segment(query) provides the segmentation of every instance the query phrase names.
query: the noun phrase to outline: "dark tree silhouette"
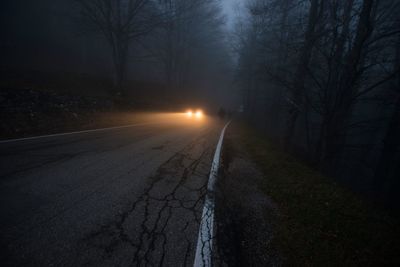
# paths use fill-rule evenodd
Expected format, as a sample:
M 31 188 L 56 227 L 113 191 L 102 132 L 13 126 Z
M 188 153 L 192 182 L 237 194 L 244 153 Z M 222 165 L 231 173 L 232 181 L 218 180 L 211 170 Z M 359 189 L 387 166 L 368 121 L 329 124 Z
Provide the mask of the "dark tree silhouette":
M 247 15 L 238 24 L 235 37 L 238 59 L 237 79 L 242 89 L 242 94 L 246 117 L 254 122 L 268 134 L 290 151 L 300 155 L 325 172 L 349 181 L 358 180 L 370 183 L 374 179 L 376 187 L 382 187 L 392 178 L 398 157 L 398 93 L 394 94 L 392 88 L 400 86 L 394 82 L 398 76 L 398 51 L 400 2 L 393 0 L 349 0 L 327 1 L 313 0 L 309 1 L 293 0 L 280 1 L 276 0 L 256 0 L 247 5 Z
M 144 36 L 154 29 L 154 27 L 160 23 L 160 16 L 151 5 L 151 0 L 74 0 L 79 4 L 81 21 L 88 27 L 101 33 L 105 38 L 110 46 L 114 65 L 114 78 L 115 94 L 120 95 L 124 93 L 124 82 L 126 77 L 126 73 L 130 46 L 132 41 Z

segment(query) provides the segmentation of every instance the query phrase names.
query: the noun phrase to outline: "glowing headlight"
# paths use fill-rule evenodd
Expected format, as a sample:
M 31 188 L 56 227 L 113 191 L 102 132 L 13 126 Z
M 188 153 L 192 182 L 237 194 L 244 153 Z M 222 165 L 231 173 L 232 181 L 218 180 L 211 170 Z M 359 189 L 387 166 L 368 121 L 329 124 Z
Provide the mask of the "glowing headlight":
M 190 110 L 189 109 L 186 113 L 188 117 L 192 117 L 193 116 L 193 112 Z
M 203 116 L 203 112 L 201 110 L 197 110 L 199 111 L 196 111 L 195 115 L 197 118 L 201 118 Z

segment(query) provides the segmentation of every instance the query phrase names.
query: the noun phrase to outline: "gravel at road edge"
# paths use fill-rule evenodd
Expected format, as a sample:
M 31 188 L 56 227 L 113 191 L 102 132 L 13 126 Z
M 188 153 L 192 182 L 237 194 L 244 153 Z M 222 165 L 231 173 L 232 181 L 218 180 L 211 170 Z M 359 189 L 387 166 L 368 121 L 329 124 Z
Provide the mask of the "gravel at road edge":
M 235 135 L 234 128 L 229 128 L 226 134 L 222 158 L 221 172 L 218 179 L 216 206 L 216 217 L 217 225 L 215 262 L 217 266 L 282 266 L 281 256 L 274 244 L 274 225 L 276 222 L 278 211 L 277 205 L 266 195 L 262 191 L 258 189 L 259 182 L 264 178 L 262 173 L 258 170 L 256 165 L 251 161 L 249 156 Z

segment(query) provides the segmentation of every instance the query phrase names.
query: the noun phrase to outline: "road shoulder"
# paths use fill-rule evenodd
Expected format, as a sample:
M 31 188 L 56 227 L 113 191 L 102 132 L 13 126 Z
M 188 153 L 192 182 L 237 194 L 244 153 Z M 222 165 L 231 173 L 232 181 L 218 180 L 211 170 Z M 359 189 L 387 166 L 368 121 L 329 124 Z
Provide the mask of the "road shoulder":
M 216 259 L 217 265 L 226 266 L 280 266 L 281 258 L 274 242 L 275 226 L 279 211 L 277 206 L 268 195 L 263 192 L 259 186 L 264 178 L 263 174 L 252 160 L 242 143 L 237 141 L 239 137 L 236 133 L 234 125 L 233 128 L 228 128 L 224 142 L 224 147 L 222 155 L 222 164 L 217 184 L 216 215 L 217 227 L 216 240 Z
M 220 250 L 229 250 L 223 255 L 234 255 L 227 258 L 228 264 L 235 266 L 346 266 L 397 266 L 400 262 L 399 221 L 354 193 L 319 173 L 293 157 L 284 153 L 274 143 L 247 126 L 236 122 L 231 125 L 227 131 L 223 157 L 223 172 L 219 180 L 220 198 L 217 202 L 217 220 L 219 224 L 217 237 Z M 234 247 L 228 245 L 237 243 Z

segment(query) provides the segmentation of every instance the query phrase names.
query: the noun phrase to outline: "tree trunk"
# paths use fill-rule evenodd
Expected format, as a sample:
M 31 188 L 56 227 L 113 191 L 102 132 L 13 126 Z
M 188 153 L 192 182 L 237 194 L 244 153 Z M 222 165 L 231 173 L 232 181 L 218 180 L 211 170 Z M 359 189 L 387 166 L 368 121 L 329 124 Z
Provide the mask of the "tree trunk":
M 366 42 L 373 30 L 371 22 L 371 17 L 374 0 L 364 0 L 356 32 L 356 36 L 353 45 L 348 54 L 346 60 L 338 86 L 336 96 L 333 101 L 332 114 L 327 124 L 326 133 L 326 147 L 325 160 L 332 166 L 334 159 L 340 158 L 342 152 L 346 141 L 346 127 L 351 117 L 355 102 L 354 98 L 358 89 L 357 83 L 361 74 L 359 70 L 364 60 L 362 56 L 362 52 L 366 47 Z
M 289 110 L 289 117 L 287 122 L 286 131 L 284 142 L 285 144 L 285 148 L 289 148 L 291 143 L 294 131 L 295 131 L 296 123 L 304 101 L 305 82 L 305 78 L 309 64 L 312 52 L 316 38 L 316 27 L 318 22 L 319 16 L 318 10 L 321 4 L 320 4 L 319 0 L 312 0 L 311 5 L 309 11 L 309 16 L 307 28 L 305 36 L 304 44 L 301 50 L 299 61 L 295 74 L 295 77 L 293 82 L 294 88 L 292 95 L 291 103 L 289 103 L 291 106 Z
M 115 75 L 114 80 L 114 94 L 117 98 L 121 98 L 126 95 L 125 86 L 126 73 L 127 67 L 127 63 L 128 51 L 129 47 L 128 42 L 122 40 L 118 37 L 117 37 L 113 45 L 113 58 Z
M 373 188 L 376 194 L 376 195 L 380 195 L 384 186 L 386 182 L 390 176 L 390 174 L 398 164 L 396 161 L 396 156 L 399 152 L 399 141 L 398 141 L 400 134 L 400 95 L 396 102 L 394 111 L 388 126 L 387 131 L 383 140 L 383 146 L 380 158 L 377 166 L 375 170 L 373 181 Z
M 334 48 L 334 52 L 332 55 L 332 62 L 330 68 L 329 81 L 328 79 L 325 94 L 325 105 L 324 111 L 322 115 L 322 119 L 319 137 L 317 143 L 315 155 L 315 160 L 322 169 L 327 156 L 327 150 L 326 152 L 327 142 L 333 137 L 326 135 L 330 132 L 326 129 L 330 124 L 331 119 L 333 111 L 333 103 L 332 105 L 333 96 L 338 90 L 338 85 L 340 77 L 340 72 L 343 58 L 345 51 L 345 44 L 349 34 L 350 28 L 351 17 L 354 0 L 349 0 L 344 7 L 343 24 L 342 31 L 338 34 L 338 38 L 334 40 L 335 44 Z M 332 17 L 336 17 L 337 13 L 337 8 L 332 11 Z M 333 29 L 338 25 L 332 25 Z M 333 23 L 337 23 L 335 20 Z
M 396 51 L 396 58 L 395 71 L 397 71 L 397 81 L 395 85 L 397 88 L 397 100 L 395 103 L 395 107 L 388 125 L 385 136 L 383 140 L 383 146 L 380 157 L 379 161 L 375 170 L 373 181 L 373 189 L 378 197 L 382 192 L 382 190 L 387 180 L 389 179 L 391 171 L 395 171 L 394 169 L 398 166 L 398 162 L 396 162 L 396 157 L 398 157 L 400 143 L 399 139 L 400 135 L 400 37 L 399 40 Z

